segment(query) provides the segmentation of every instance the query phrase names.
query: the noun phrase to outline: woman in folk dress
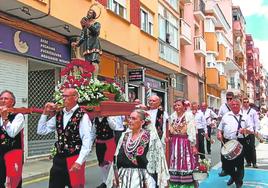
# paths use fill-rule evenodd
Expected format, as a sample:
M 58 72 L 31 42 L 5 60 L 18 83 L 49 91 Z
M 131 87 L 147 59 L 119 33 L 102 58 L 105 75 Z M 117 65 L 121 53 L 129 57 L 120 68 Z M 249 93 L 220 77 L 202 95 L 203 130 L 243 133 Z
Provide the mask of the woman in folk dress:
M 149 114 L 142 110 L 134 110 L 131 114 L 128 121 L 129 129 L 124 133 L 122 135 L 119 141 L 115 155 L 115 165 L 118 170 L 111 169 L 106 183 L 108 188 L 112 187 L 129 188 L 155 188 L 156 184 L 160 187 L 165 187 L 169 178 L 168 169 L 166 162 L 165 155 L 163 149 L 162 144 L 157 134 L 156 130 L 150 127 Z M 157 181 L 152 177 L 156 174 L 157 176 Z
M 193 188 L 197 186 L 197 182 L 193 181 L 193 174 L 192 176 L 193 171 L 197 166 L 197 157 L 196 159 L 197 150 L 195 146 L 196 138 L 196 130 L 194 121 L 194 117 L 191 111 L 185 112 L 184 100 L 176 100 L 174 104 L 174 108 L 175 112 L 170 116 L 170 125 L 169 129 L 170 133 L 170 153 L 169 157 L 170 187 L 173 188 Z

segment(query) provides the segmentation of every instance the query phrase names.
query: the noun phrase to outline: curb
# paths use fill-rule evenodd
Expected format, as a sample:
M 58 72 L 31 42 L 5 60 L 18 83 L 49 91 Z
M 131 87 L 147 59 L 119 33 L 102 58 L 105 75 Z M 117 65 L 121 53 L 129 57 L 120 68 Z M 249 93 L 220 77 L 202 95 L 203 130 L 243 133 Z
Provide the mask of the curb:
M 39 174 L 34 174 L 31 176 L 26 177 L 22 179 L 22 183 L 25 184 L 26 184 L 31 181 L 33 180 L 40 179 L 47 177 L 47 179 L 49 175 L 49 171 L 45 171 L 47 172 L 37 173 Z M 98 162 L 96 156 L 95 158 L 87 160 L 86 163 L 86 168 L 90 167 L 91 166 L 97 165 Z

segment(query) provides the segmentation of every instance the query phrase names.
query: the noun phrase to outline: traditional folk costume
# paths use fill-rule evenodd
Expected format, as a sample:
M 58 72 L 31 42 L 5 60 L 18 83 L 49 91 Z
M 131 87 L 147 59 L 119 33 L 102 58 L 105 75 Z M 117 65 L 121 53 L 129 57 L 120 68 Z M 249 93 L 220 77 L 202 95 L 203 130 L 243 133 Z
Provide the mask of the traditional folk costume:
M 111 188 L 113 185 L 113 180 L 118 178 L 119 188 L 154 188 L 157 186 L 161 188 L 167 187 L 167 182 L 169 178 L 168 168 L 166 162 L 165 155 L 162 144 L 159 138 L 155 129 L 152 125 L 149 125 L 148 130 L 142 129 L 138 138 L 134 141 L 131 140 L 132 136 L 132 131 L 128 130 L 122 134 L 116 149 L 115 158 L 115 169 L 110 169 L 108 178 L 106 183 L 108 188 Z M 157 182 L 154 181 L 153 175 L 157 175 Z
M 149 114 L 151 118 L 150 118 L 152 123 L 155 127 L 159 137 L 163 144 L 165 145 L 166 131 L 168 118 L 168 114 L 164 111 L 161 109 L 152 109 L 154 110 L 149 110 L 147 111 Z
M 231 111 L 232 112 L 227 112 L 223 117 L 219 125 L 218 129 L 223 132 L 223 142 L 225 143 L 231 140 L 236 140 L 240 142 L 243 146 L 243 150 L 241 154 L 234 159 L 232 160 L 228 160 L 224 158 L 223 157 L 223 161 L 227 168 L 225 170 L 227 174 L 231 176 L 232 180 L 236 183 L 236 185 L 240 187 L 243 183 L 244 171 L 244 155 L 245 149 L 247 146 L 245 135 L 239 133 L 239 129 L 241 128 L 245 128 L 249 130 L 249 131 L 253 131 L 253 128 L 249 121 L 249 119 L 240 112 L 239 114 L 235 114 Z
M 115 121 L 118 119 L 116 115 L 115 117 L 101 117 L 103 118 L 98 117 L 94 119 L 93 124 L 93 128 L 91 132 L 92 136 L 92 138 L 96 138 L 96 151 L 98 162 L 102 172 L 102 181 L 104 185 L 106 182 L 109 170 L 113 161 L 114 154 L 116 149 L 116 145 L 115 136 L 114 137 L 115 130 L 120 130 L 123 123 L 121 125 L 120 122 Z
M 92 145 L 91 141 L 90 136 L 91 123 L 87 114 L 77 105 L 68 112 L 64 109 L 58 113 L 53 117 L 47 121 L 47 115 L 41 115 L 38 125 L 37 133 L 44 135 L 52 132 L 57 131 L 58 139 L 55 144 L 57 152 L 53 159 L 53 165 L 50 172 L 49 188 L 63 188 L 66 186 L 74 188 L 76 187 L 83 188 L 85 183 L 85 159 L 89 152 Z M 80 170 L 71 172 L 69 171 L 72 166 L 75 162 L 81 165 Z
M 169 148 L 170 153 L 169 164 L 170 164 L 169 168 L 170 176 L 170 187 L 173 188 L 183 187 L 184 188 L 193 188 L 194 184 L 193 175 L 192 176 L 193 171 L 197 166 L 197 158 L 192 152 L 192 146 L 195 146 L 196 138 L 196 133 L 195 122 L 193 114 L 189 112 L 184 113 L 181 117 L 178 117 L 177 113 L 175 112 L 171 115 L 170 120 L 171 123 L 169 128 L 170 132 L 170 150 Z
M 11 188 L 21 188 L 22 184 L 22 176 L 23 154 L 23 133 L 24 119 L 23 114 L 19 113 L 20 114 L 12 114 L 8 115 L 8 122 L 5 126 L 3 120 L 0 116 L 0 188 L 10 187 Z M 6 186 L 5 185 L 6 182 Z

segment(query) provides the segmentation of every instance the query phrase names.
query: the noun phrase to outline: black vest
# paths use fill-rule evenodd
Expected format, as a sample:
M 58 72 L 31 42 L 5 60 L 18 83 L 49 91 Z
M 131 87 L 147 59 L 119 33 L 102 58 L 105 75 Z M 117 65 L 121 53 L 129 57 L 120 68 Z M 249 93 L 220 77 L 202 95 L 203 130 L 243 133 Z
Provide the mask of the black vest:
M 164 117 L 163 119 L 164 111 L 159 109 L 158 109 L 156 117 L 155 125 L 159 138 L 161 139 L 163 135 L 163 129 Z
M 69 121 L 64 130 L 63 121 L 63 111 L 60 111 L 56 116 L 56 129 L 58 137 L 58 141 L 55 144 L 56 150 L 57 148 L 57 153 L 66 157 L 74 155 L 79 154 L 82 144 L 82 139 L 80 138 L 79 129 L 79 125 L 82 118 L 85 112 L 79 107 L 80 108 L 76 109 Z
M 13 138 L 8 135 L 6 131 L 6 129 L 5 131 L 1 125 L 0 130 L 0 153 L 4 153 L 9 151 L 13 149 L 22 149 L 22 138 L 21 136 L 23 131 L 21 131 Z M 9 114 L 8 116 L 8 120 L 11 122 L 12 122 L 17 114 Z
M 108 140 L 114 137 L 114 133 L 112 129 L 110 127 L 106 117 L 104 117 L 101 122 L 100 120 L 99 122 L 99 118 L 95 118 L 96 132 L 96 138 L 99 140 Z

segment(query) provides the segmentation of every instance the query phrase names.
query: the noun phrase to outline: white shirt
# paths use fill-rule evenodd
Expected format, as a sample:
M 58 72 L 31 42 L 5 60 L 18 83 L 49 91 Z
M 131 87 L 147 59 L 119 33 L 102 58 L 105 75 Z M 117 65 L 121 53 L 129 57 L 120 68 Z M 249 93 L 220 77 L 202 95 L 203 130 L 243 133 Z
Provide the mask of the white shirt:
M 252 124 L 254 131 L 259 131 L 260 127 L 260 122 L 259 117 L 255 109 L 249 107 L 248 109 L 242 108 L 241 111 L 244 116 L 248 116 L 251 124 Z
M 124 126 L 123 123 L 125 118 L 123 117 L 125 116 L 111 116 L 107 117 L 107 120 L 110 128 L 115 131 L 122 131 L 124 130 Z M 96 134 L 96 126 L 97 126 L 94 122 L 93 120 L 93 125 L 90 133 L 92 141 L 93 143 L 94 141 L 95 140 L 97 135 Z M 101 117 L 99 117 L 99 119 L 101 122 L 103 118 Z
M 217 114 L 212 110 L 208 108 L 205 110 L 205 114 L 202 110 L 201 112 L 204 114 L 206 121 L 206 125 L 209 126 L 212 122 L 211 123 L 212 118 L 218 118 Z
M 23 114 L 19 113 L 17 113 L 13 121 L 11 122 L 7 121 L 9 122 L 5 125 L 7 126 L 3 126 L 3 121 L 1 117 L 0 118 L 0 124 L 10 137 L 14 138 L 24 127 L 24 118 Z
M 222 117 L 225 115 L 223 114 L 227 114 L 226 113 L 231 111 L 230 107 L 226 104 L 228 103 L 225 103 L 221 105 L 218 113 L 218 117 Z
M 203 111 L 202 113 L 199 109 L 196 113 L 195 115 L 194 113 L 194 117 L 196 125 L 196 129 L 204 129 L 205 133 L 207 133 L 207 126 L 205 117 L 203 113 Z
M 93 143 L 90 138 L 90 132 L 92 128 L 92 125 L 90 120 L 87 114 L 85 113 L 80 121 L 79 126 L 79 134 L 82 141 L 82 144 L 80 152 L 78 157 L 76 161 L 78 164 L 82 165 L 90 151 Z M 37 130 L 37 134 L 44 135 L 55 131 L 56 129 L 56 116 L 53 116 L 51 119 L 47 120 L 47 115 L 42 114 L 39 120 Z M 77 104 L 76 106 L 72 108 L 68 113 L 65 109 L 64 107 L 63 111 L 64 115 L 63 116 L 63 122 L 64 130 L 69 120 L 72 116 L 75 111 L 79 106 Z
M 253 127 L 251 126 L 247 116 L 243 116 L 241 112 L 240 113 L 236 115 L 231 111 L 229 112 L 227 112 L 223 117 L 218 127 L 218 130 L 223 131 L 223 134 L 224 138 L 229 139 L 243 138 L 243 135 L 239 133 L 238 132 L 238 136 L 236 136 L 238 128 L 238 122 L 240 118 L 240 114 L 242 118 L 241 121 L 241 128 L 245 128 L 248 130 L 253 131 Z M 236 120 L 235 118 L 236 116 Z

